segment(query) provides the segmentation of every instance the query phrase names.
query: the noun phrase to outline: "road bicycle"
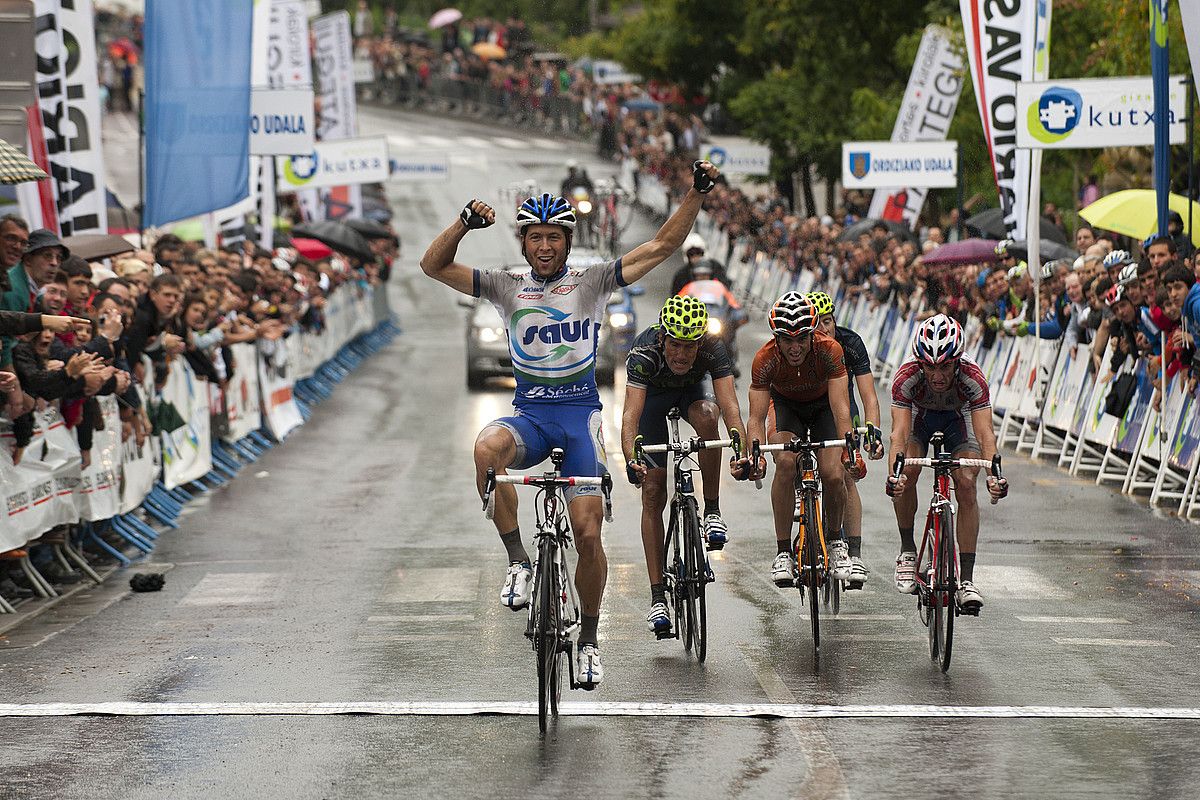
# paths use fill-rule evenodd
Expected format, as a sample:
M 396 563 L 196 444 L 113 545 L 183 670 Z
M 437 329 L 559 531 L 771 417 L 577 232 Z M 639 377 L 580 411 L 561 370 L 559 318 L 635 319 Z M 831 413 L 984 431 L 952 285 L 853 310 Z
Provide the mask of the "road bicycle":
M 734 428 L 727 439 L 705 440 L 699 437 L 681 440 L 679 433 L 680 410 L 672 407 L 666 415 L 670 425 L 670 440 L 667 444 L 643 445 L 640 434 L 635 441 L 635 460 L 645 465 L 644 453 L 673 453 L 674 491 L 670 506 L 670 518 L 664 543 L 662 573 L 668 601 L 672 608 L 675 622 L 672 632 L 657 633 L 659 639 L 682 637 L 685 650 L 694 651 L 699 662 L 705 662 L 707 650 L 707 627 L 706 586 L 715 580 L 706 553 L 706 545 L 702 532 L 698 505 L 694 495 L 693 474 L 700 469 L 694 455 L 702 450 L 729 447 L 739 456 L 741 452 L 741 434 Z
M 815 659 L 820 654 L 820 606 L 822 602 L 836 615 L 840 609 L 840 597 L 844 581 L 833 579 L 830 570 L 821 499 L 821 487 L 816 455 L 821 450 L 827 448 L 844 448 L 850 457 L 857 452 L 858 442 L 854 431 L 850 431 L 844 438 L 810 442 L 807 434 L 784 443 L 762 445 L 757 439 L 751 443 L 751 464 L 757 464 L 761 452 L 792 452 L 798 455 L 795 482 L 800 507 L 797 522 L 797 533 L 793 539 L 792 552 L 794 558 L 793 583 L 799 590 L 803 599 L 807 593 Z
M 535 548 L 537 553 L 533 566 L 532 588 L 526 636 L 531 640 L 537 667 L 539 728 L 545 734 L 550 716 L 557 716 L 562 684 L 562 663 L 566 660 L 570 689 L 580 688 L 574 675 L 573 638 L 580 625 L 579 605 L 566 556 L 572 537 L 563 490 L 569 487 L 597 486 L 602 490 L 605 520 L 611 522 L 611 476 L 607 473 L 601 477 L 562 476 L 560 472 L 565 452 L 560 448 L 553 448 L 550 457 L 553 469 L 540 475 L 497 475 L 491 467 L 487 473 L 484 495 L 484 509 L 488 519 L 492 518 L 494 510 L 494 490 L 498 484 L 533 486 L 537 488 Z
M 901 453 L 896 454 L 892 475 L 898 479 L 906 466 L 927 467 L 934 469 L 934 485 L 917 560 L 915 579 L 919 618 L 928 629 L 930 660 L 939 663 L 943 673 L 948 671 L 951 661 L 955 617 L 961 614 L 979 615 L 978 608 L 962 608 L 956 603 L 956 595 L 959 584 L 959 568 L 958 549 L 955 532 L 955 511 L 951 500 L 952 474 L 955 469 L 976 467 L 989 470 L 997 480 L 1002 479 L 1000 454 L 996 454 L 991 461 L 972 458 L 955 458 L 945 449 L 944 434 L 935 431 L 930 440 L 931 457 L 907 458 Z
M 626 192 L 613 181 L 603 179 L 596 184 L 596 195 L 600 198 L 599 215 L 599 243 L 604 250 L 615 257 L 619 252 L 621 237 L 629 223 L 622 224 L 619 210 L 621 201 L 628 196 Z

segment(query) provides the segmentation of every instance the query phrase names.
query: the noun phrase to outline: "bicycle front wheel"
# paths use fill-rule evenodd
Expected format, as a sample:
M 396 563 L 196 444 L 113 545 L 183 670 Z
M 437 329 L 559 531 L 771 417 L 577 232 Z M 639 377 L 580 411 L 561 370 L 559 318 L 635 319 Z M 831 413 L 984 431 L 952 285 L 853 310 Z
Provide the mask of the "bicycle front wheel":
M 939 580 L 946 588 L 944 595 L 945 605 L 942 615 L 941 651 L 940 668 L 943 673 L 947 672 L 951 662 L 954 628 L 954 620 L 956 615 L 955 594 L 957 588 L 956 573 L 956 543 L 953 516 L 948 509 L 942 511 L 942 553 L 939 559 Z
M 707 618 L 706 607 L 707 559 L 704 541 L 701 533 L 697 503 L 693 497 L 685 498 L 684 515 L 688 557 L 686 569 L 689 594 L 688 605 L 689 627 L 689 637 L 698 661 L 704 663 L 707 650 Z
M 801 574 L 798 584 L 806 588 L 808 594 L 810 618 L 813 641 L 814 655 L 819 654 L 820 642 L 820 606 L 819 593 L 821 589 L 820 562 L 820 520 L 818 516 L 820 510 L 815 498 L 810 492 L 805 492 L 802 518 L 803 542 L 802 553 L 800 554 Z
M 698 511 L 695 499 L 689 496 L 683 498 L 681 509 L 681 526 L 679 532 L 679 543 L 683 558 L 683 572 L 680 582 L 683 588 L 683 599 L 685 623 L 684 645 L 687 651 L 695 648 L 698 656 L 702 637 L 699 632 L 699 612 L 696 579 L 697 573 L 704 568 L 697 564 L 697 556 L 694 541 L 700 538 Z
M 560 650 L 559 645 L 558 603 L 554 591 L 554 567 L 555 547 L 547 536 L 540 545 L 535 586 L 534 611 L 534 646 L 537 663 L 539 728 L 544 735 L 547 729 L 549 716 L 556 710 L 557 700 L 551 698 L 557 688 L 557 662 Z

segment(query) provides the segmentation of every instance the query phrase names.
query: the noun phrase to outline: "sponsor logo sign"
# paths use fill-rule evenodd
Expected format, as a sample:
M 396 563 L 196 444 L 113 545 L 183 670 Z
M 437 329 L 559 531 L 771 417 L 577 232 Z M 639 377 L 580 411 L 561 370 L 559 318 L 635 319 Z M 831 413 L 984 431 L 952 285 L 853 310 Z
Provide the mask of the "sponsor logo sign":
M 843 186 L 853 189 L 866 189 L 896 187 L 946 188 L 957 185 L 957 142 L 849 142 L 843 144 Z
M 1091 79 L 1020 83 L 1017 88 L 1017 104 L 1020 120 L 1017 130 L 1017 145 L 1023 148 L 1075 149 L 1153 145 L 1155 117 L 1152 78 L 1142 77 Z M 1185 77 L 1181 75 L 1171 77 L 1169 88 L 1170 98 L 1168 122 L 1171 144 L 1186 142 L 1185 118 L 1187 93 Z

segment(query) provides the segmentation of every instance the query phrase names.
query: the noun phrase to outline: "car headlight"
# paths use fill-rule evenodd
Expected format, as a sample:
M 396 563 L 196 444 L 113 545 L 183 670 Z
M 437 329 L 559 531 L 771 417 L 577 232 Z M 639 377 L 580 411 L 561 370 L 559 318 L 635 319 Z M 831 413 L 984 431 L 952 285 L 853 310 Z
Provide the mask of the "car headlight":
M 708 333 L 716 335 L 720 334 L 724 325 L 721 320 L 713 317 L 708 318 Z
M 579 200 L 577 207 L 578 212 L 585 215 L 590 213 L 592 209 L 592 204 L 587 200 Z
M 630 314 L 623 312 L 614 312 L 609 317 L 611 326 L 614 328 L 623 328 L 628 326 L 631 321 Z
M 486 343 L 492 343 L 500 341 L 504 338 L 505 332 L 503 328 L 495 327 L 486 327 L 478 329 L 478 337 L 481 342 Z

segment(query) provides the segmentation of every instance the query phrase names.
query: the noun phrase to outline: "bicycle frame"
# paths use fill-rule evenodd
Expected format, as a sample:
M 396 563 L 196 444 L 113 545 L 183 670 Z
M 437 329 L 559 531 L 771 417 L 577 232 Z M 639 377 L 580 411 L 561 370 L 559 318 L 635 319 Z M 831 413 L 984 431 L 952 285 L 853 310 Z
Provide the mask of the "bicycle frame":
M 936 466 L 934 479 L 933 492 L 921 544 L 918 553 L 916 581 L 922 601 L 928 605 L 934 592 L 955 592 L 959 581 L 958 547 L 955 539 L 953 522 L 955 511 L 950 498 L 951 486 L 950 469 Z M 952 559 L 952 579 L 949 585 L 936 584 L 936 576 L 940 573 L 941 559 L 947 554 L 942 547 L 943 536 L 948 532 L 943 530 L 942 519 L 949 519 L 950 536 L 948 553 Z M 928 571 L 933 578 L 927 581 L 925 577 L 926 554 L 929 558 Z

